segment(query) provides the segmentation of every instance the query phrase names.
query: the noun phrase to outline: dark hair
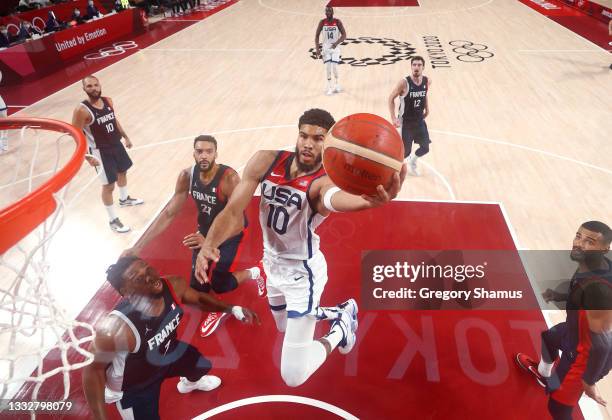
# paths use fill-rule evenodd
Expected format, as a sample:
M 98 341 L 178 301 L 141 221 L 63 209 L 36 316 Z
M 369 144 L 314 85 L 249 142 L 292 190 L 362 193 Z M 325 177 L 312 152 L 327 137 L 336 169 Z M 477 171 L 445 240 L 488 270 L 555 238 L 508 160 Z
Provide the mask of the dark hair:
M 305 111 L 304 113 L 299 119 L 298 124 L 298 128 L 305 124 L 313 125 L 329 130 L 335 123 L 333 116 L 327 111 L 320 109 L 315 108 Z
M 215 148 L 216 151 L 217 149 L 217 141 L 213 136 L 207 135 L 198 135 L 194 140 L 193 146 L 195 147 L 196 143 L 200 141 L 210 142 L 210 143 L 214 144 Z
M 612 231 L 609 226 L 602 222 L 598 221 L 587 221 L 580 226 L 592 232 L 601 233 L 603 237 L 602 240 L 604 244 L 609 245 L 612 241 Z
M 415 61 L 420 61 L 424 64 L 422 65 L 425 66 L 425 61 L 423 57 L 421 56 L 415 56 L 411 58 L 411 64 Z
M 115 264 L 110 265 L 106 272 L 107 276 L 107 280 L 113 287 L 117 292 L 121 293 L 120 290 L 124 285 L 124 280 L 123 275 L 127 268 L 134 262 L 141 259 L 139 257 L 133 256 L 120 257 Z

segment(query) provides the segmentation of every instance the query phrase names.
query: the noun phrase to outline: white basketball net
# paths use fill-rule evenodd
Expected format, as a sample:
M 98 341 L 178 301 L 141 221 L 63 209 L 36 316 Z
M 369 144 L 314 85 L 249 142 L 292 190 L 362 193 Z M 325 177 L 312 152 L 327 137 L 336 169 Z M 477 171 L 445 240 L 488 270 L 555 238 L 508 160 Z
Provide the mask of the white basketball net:
M 11 398 L 21 385 L 28 382 L 36 383 L 28 399 L 37 400 L 39 391 L 44 381 L 60 373 L 63 377 L 63 399 L 68 398 L 70 387 L 70 372 L 93 362 L 93 355 L 85 349 L 95 336 L 93 325 L 73 320 L 57 303 L 47 281 L 49 266 L 47 259 L 52 240 L 62 225 L 65 214 L 64 198 L 68 190 L 68 185 L 53 196 L 58 207 L 45 222 L 0 257 L 0 399 Z M 20 130 L 10 130 L 8 138 L 11 143 L 10 153 L 0 156 L 4 163 L 12 163 L 15 175 L 7 181 L 6 176 L 0 184 L 0 195 L 21 183 L 24 193 L 32 191 L 34 183 L 42 177 L 35 173 L 40 152 L 41 135 L 54 137 L 60 135 L 55 141 L 56 152 L 54 165 L 51 158 L 47 163 L 51 168 L 43 173 L 46 181 L 61 168 L 61 140 L 71 139 L 70 135 L 25 127 Z M 58 355 L 59 366 L 43 366 L 43 360 L 50 351 Z M 68 288 L 79 278 L 64 279 Z M 22 159 L 24 153 L 33 155 L 28 164 Z M 28 168 L 26 177 L 18 179 L 20 171 Z M 0 169 L 0 175 L 7 174 Z M 37 367 L 32 373 L 32 365 Z

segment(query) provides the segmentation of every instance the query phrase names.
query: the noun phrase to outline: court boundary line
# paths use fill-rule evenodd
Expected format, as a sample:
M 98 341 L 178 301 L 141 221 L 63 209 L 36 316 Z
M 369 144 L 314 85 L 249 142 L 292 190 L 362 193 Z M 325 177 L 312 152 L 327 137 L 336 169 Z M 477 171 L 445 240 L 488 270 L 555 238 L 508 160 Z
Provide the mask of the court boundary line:
M 411 14 L 403 14 L 399 13 L 395 14 L 375 15 L 368 14 L 360 15 L 342 14 L 342 18 L 346 17 L 355 18 L 385 18 L 412 17 L 433 16 L 441 14 L 455 13 L 459 13 L 483 7 L 493 3 L 495 0 L 488 0 L 482 3 L 462 9 L 437 11 Z M 317 14 L 305 13 L 280 9 L 275 8 L 264 3 L 264 0 L 258 0 L 259 6 L 281 13 L 291 14 L 301 16 L 308 16 L 315 17 L 320 16 Z M 413 6 L 402 7 L 402 9 L 408 9 Z
M 233 409 L 255 404 L 275 402 L 292 403 L 307 405 L 321 409 L 336 415 L 341 418 L 349 420 L 360 420 L 356 416 L 341 408 L 326 402 L 311 398 L 300 396 L 284 394 L 277 394 L 273 395 L 263 395 L 245 398 L 220 405 L 205 412 L 193 418 L 193 420 L 204 420 L 225 412 L 228 412 Z

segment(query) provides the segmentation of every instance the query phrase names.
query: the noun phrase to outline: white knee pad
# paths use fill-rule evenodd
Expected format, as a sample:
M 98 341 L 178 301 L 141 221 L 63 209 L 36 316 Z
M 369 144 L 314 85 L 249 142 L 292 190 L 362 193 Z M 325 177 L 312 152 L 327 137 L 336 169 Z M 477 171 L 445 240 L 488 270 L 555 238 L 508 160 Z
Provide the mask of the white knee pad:
M 326 65 L 326 71 L 327 79 L 331 79 L 332 64 L 331 62 L 327 62 Z
M 287 323 L 287 317 L 286 304 L 284 296 L 280 295 L 278 296 L 268 296 L 268 300 L 273 317 L 277 328 L 281 332 L 285 332 Z
M 281 376 L 286 384 L 291 387 L 296 387 L 304 383 L 318 368 L 326 359 L 327 353 L 323 344 L 317 341 L 313 341 L 313 337 L 316 324 L 316 319 L 308 316 L 288 319 L 286 332 L 282 350 L 281 363 Z
M 332 63 L 332 67 L 334 76 L 337 80 L 338 77 L 338 64 L 336 63 Z M 329 79 L 329 76 L 328 77 Z

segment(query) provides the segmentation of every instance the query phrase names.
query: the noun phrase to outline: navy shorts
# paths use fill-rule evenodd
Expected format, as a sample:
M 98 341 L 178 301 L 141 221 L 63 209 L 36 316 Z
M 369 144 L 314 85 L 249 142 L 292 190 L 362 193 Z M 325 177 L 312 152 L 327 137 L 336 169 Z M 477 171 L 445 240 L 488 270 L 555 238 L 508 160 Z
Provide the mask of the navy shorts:
M 196 381 L 209 372 L 212 366 L 210 361 L 203 356 L 195 347 L 183 342 L 179 342 L 178 346 L 184 347 L 184 351 L 178 359 L 148 385 L 142 388 L 124 390 L 122 399 L 115 404 L 122 418 L 126 419 L 143 420 L 159 420 L 159 402 L 161 385 L 164 379 L 174 377 L 185 377 L 191 381 Z
M 224 293 L 235 289 L 238 285 L 237 280 L 230 271 L 236 257 L 244 235 L 243 232 L 225 241 L 219 246 L 220 258 L 216 264 L 211 264 L 208 275 L 211 283 L 202 284 L 195 278 L 195 264 L 199 249 L 193 251 L 192 258 L 192 266 L 190 286 L 195 289 L 202 292 L 209 293 L 211 288 L 217 293 Z
M 431 142 L 425 120 L 421 119 L 422 120 L 410 121 L 402 121 L 401 132 L 401 136 L 404 144 L 405 158 L 409 155 L 412 148 L 412 142 L 422 145 L 427 145 Z
M 118 173 L 126 172 L 133 164 L 123 144 L 119 143 L 118 144 L 108 147 L 97 149 L 90 149 L 90 153 L 98 159 L 103 164 L 99 166 L 94 167 L 98 173 L 102 172 L 100 175 L 101 181 L 103 185 L 111 184 L 116 182 Z

